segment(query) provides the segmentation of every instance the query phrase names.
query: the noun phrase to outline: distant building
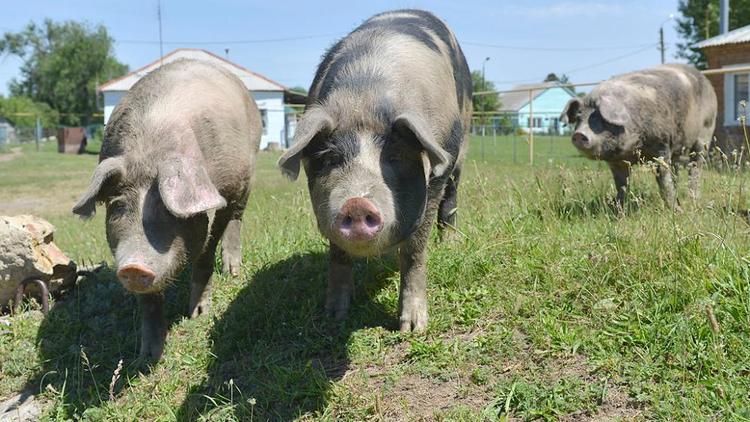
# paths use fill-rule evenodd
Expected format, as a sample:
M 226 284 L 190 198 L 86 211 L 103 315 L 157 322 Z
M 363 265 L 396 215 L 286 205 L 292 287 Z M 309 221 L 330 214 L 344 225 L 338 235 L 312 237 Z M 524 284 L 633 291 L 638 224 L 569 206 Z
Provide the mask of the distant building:
M 16 139 L 16 130 L 14 126 L 4 117 L 0 117 L 0 148 L 10 143 L 14 143 Z
M 750 118 L 750 111 L 740 105 L 741 100 L 748 101 L 750 70 L 743 70 L 739 72 L 733 72 L 707 75 L 713 86 L 717 96 L 718 106 L 718 111 L 715 134 L 718 146 L 726 153 L 741 146 L 744 139 L 739 118 L 743 115 Z M 694 47 L 702 49 L 706 56 L 708 64 L 708 70 L 721 69 L 731 70 L 733 68 L 750 68 L 750 25 L 730 31 L 721 35 L 707 39 L 694 45 Z
M 500 94 L 501 107 L 499 112 L 510 119 L 514 127 L 528 132 L 531 125 L 531 113 L 533 108 L 533 133 L 560 133 L 562 129 L 559 117 L 567 102 L 576 95 L 572 89 L 563 85 L 556 81 L 533 84 L 517 85 L 507 92 Z M 529 90 L 533 90 L 530 97 Z M 530 105 L 532 98 L 534 102 Z M 497 122 L 501 118 L 496 118 Z
M 180 59 L 196 59 L 219 65 L 240 78 L 256 102 L 260 112 L 263 123 L 263 132 L 260 148 L 265 149 L 269 143 L 277 143 L 283 147 L 287 146 L 293 134 L 294 125 L 289 122 L 294 120 L 294 116 L 286 116 L 290 104 L 304 104 L 306 97 L 302 94 L 291 91 L 279 83 L 205 50 L 199 49 L 178 49 L 169 53 L 162 58 L 123 76 L 109 81 L 100 86 L 99 90 L 103 93 L 104 101 L 104 122 L 106 126 L 114 108 L 133 85 L 144 76 L 164 64 Z

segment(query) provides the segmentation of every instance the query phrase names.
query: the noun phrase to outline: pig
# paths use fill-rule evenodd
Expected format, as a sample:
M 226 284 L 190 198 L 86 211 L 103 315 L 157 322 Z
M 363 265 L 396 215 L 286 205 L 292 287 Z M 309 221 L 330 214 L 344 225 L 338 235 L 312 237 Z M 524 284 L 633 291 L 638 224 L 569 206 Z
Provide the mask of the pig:
M 700 171 L 713 135 L 717 111 L 716 95 L 708 79 L 693 67 L 680 64 L 669 64 L 614 77 L 600 84 L 584 97 L 571 99 L 562 112 L 561 121 L 572 126 L 572 144 L 588 158 L 607 161 L 613 175 L 617 191 L 616 205 L 621 211 L 626 197 L 631 165 L 646 160 L 659 160 L 656 173 L 661 195 L 668 208 L 675 209 L 679 208 L 675 187 L 678 162 L 681 156 L 688 154 L 689 191 L 692 198 L 697 199 Z
M 305 111 L 297 126 L 293 146 L 281 156 L 278 163 L 283 173 L 293 180 L 297 178 L 302 165 L 305 169 L 312 206 L 319 230 L 329 241 L 329 264 L 325 311 L 337 319 L 345 319 L 351 302 L 353 289 L 352 258 L 376 256 L 398 251 L 400 270 L 399 326 L 401 331 L 423 331 L 428 321 L 426 286 L 427 242 L 435 219 L 441 232 L 456 224 L 457 192 L 466 149 L 472 102 L 472 83 L 467 63 L 456 38 L 444 22 L 429 12 L 418 10 L 398 10 L 375 15 L 330 48 L 323 57 L 311 86 Z
M 127 290 L 138 295 L 142 311 L 140 356 L 147 359 L 161 359 L 167 328 L 164 313 L 164 290 L 190 263 L 192 267 L 189 315 L 193 317 L 209 311 L 211 283 L 217 245 L 221 238 L 223 270 L 236 275 L 242 260 L 240 232 L 242 216 L 248 199 L 262 129 L 259 111 L 242 82 L 229 72 L 209 63 L 196 60 L 179 60 L 160 67 L 139 80 L 115 108 L 106 128 L 98 165 L 88 188 L 72 211 L 86 219 L 94 215 L 97 202 L 106 204 L 106 236 L 115 261 L 118 279 Z

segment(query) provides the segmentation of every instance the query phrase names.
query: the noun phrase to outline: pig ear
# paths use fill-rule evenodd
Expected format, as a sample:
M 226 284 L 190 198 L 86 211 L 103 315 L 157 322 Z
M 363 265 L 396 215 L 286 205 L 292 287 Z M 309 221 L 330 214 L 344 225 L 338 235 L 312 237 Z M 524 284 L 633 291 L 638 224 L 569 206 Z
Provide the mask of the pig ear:
M 78 202 L 73 207 L 72 212 L 84 218 L 91 218 L 95 213 L 96 204 L 97 198 L 100 194 L 104 185 L 112 183 L 112 179 L 121 177 L 125 172 L 124 161 L 122 157 L 110 157 L 100 162 L 95 171 L 89 186 L 87 190 Z
M 446 151 L 436 142 L 432 132 L 424 120 L 418 114 L 407 112 L 396 117 L 394 124 L 394 130 L 403 136 L 409 134 L 414 137 L 422 146 L 427 153 L 433 175 L 437 177 L 441 176 L 446 170 L 450 164 L 451 160 L 451 155 Z
M 324 110 L 320 108 L 311 108 L 303 115 L 296 128 L 292 147 L 285 152 L 280 158 L 277 163 L 283 174 L 293 181 L 297 179 L 300 169 L 300 163 L 303 150 L 318 134 L 327 134 L 333 131 L 334 127 L 333 121 L 329 114 Z
M 599 110 L 604 120 L 612 124 L 623 126 L 631 119 L 625 103 L 624 99 L 616 97 L 612 95 L 602 95 L 599 99 Z
M 158 166 L 158 187 L 161 198 L 168 210 L 175 216 L 179 218 L 187 218 L 209 210 L 222 208 L 227 205 L 226 201 L 220 194 L 212 182 L 203 164 L 197 160 L 185 156 L 169 157 Z
M 565 124 L 574 124 L 579 118 L 579 113 L 581 106 L 581 100 L 578 98 L 573 98 L 568 101 L 560 116 L 560 121 Z

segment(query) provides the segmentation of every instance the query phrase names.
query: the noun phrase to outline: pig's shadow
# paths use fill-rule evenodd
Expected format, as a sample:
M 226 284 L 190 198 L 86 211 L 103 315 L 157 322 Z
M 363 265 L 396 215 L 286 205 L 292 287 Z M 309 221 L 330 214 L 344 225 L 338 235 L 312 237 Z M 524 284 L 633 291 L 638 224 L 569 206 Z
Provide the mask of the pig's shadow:
M 374 326 L 396 327 L 395 309 L 387 309 L 372 300 L 396 270 L 396 263 L 391 258 L 355 264 L 355 297 L 347 321 L 336 322 L 324 314 L 328 253 L 317 252 L 291 256 L 285 260 L 261 268 L 241 290 L 215 323 L 209 335 L 212 346 L 212 360 L 209 364 L 207 381 L 190 390 L 177 415 L 178 420 L 215 419 L 232 415 L 238 420 L 290 420 L 302 414 L 322 410 L 332 382 L 341 378 L 348 368 L 347 344 L 351 334 L 360 328 Z
M 116 383 L 111 393 L 116 396 L 127 383 L 122 381 L 136 376 L 140 373 L 149 373 L 151 368 L 148 363 L 138 359 L 140 328 L 140 312 L 136 297 L 123 289 L 112 270 L 106 267 L 83 279 L 62 299 L 56 302 L 39 326 L 36 339 L 40 367 L 35 376 L 28 379 L 23 395 L 36 394 L 46 389 L 59 396 L 70 414 L 78 413 L 90 407 L 101 405 L 109 399 L 111 380 L 120 360 L 124 362 L 120 374 L 120 381 Z M 189 284 L 185 273 L 175 285 L 167 289 L 166 300 L 167 319 L 171 325 L 180 320 L 187 310 Z

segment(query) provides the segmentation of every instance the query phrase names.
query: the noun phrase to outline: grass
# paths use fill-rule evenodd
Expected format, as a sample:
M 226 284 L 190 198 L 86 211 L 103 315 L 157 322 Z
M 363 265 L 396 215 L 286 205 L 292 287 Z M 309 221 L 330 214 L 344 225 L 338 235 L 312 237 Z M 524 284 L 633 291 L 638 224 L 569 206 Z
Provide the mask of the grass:
M 169 338 L 162 362 L 146 367 L 137 359 L 138 313 L 134 297 L 124 292 L 109 271 L 85 280 L 63 298 L 54 301 L 48 316 L 32 311 L 8 319 L 12 324 L 0 333 L 0 400 L 24 390 L 41 396 L 47 420 L 126 420 L 494 420 L 750 420 L 750 228 L 737 211 L 739 186 L 746 174 L 706 170 L 698 203 L 687 202 L 684 176 L 680 189 L 684 212 L 672 213 L 663 208 L 650 167 L 636 167 L 627 215 L 619 218 L 608 205 L 614 191 L 607 166 L 578 158 L 569 143 L 553 141 L 546 151 L 537 144 L 534 167 L 512 163 L 512 143 L 473 138 L 460 191 L 460 242 L 430 244 L 429 271 L 430 326 L 424 336 L 397 333 L 398 266 L 392 256 L 356 264 L 356 295 L 348 321 L 338 324 L 323 315 L 327 246 L 316 230 L 304 182 L 288 183 L 273 166 L 276 155 L 261 153 L 256 183 L 244 220 L 244 268 L 240 277 L 216 276 L 213 314 L 192 321 L 181 316 L 187 307 L 187 283 L 180 283 L 168 291 Z M 0 214 L 34 212 L 48 219 L 58 228 L 54 238 L 61 248 L 78 261 L 111 261 L 105 239 L 101 214 L 86 223 L 73 218 L 68 211 L 86 185 L 96 161 L 94 156 L 62 156 L 47 144 L 39 154 L 26 147 L 22 156 L 0 164 Z M 528 151 L 518 140 L 517 161 Z M 706 313 L 709 309 L 718 323 L 713 327 Z

